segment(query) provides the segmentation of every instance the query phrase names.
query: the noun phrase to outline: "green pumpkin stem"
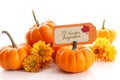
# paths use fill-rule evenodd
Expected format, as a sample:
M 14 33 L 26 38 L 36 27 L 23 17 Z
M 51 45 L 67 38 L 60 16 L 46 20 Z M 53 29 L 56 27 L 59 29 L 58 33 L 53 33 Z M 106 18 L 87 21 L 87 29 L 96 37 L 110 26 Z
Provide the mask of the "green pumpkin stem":
M 34 11 L 32 9 L 32 13 L 35 21 L 37 25 L 38 27 L 39 25 L 39 23 L 37 19 L 36 18 Z
M 4 31 L 2 31 L 2 35 L 4 32 L 9 38 L 12 44 L 13 49 L 14 48 L 18 48 L 17 47 L 13 39 L 9 33 L 10 32 Z
M 72 50 L 76 50 L 77 46 L 77 41 L 73 41 L 73 43 Z
M 105 18 L 103 21 L 102 29 L 106 28 L 105 27 Z

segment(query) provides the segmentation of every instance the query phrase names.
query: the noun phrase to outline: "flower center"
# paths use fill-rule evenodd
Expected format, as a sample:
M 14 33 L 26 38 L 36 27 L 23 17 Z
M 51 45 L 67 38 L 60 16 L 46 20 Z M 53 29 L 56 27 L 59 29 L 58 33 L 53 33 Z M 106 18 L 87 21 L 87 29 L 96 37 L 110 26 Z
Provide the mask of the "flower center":
M 31 67 L 35 67 L 36 63 L 36 61 L 32 61 L 31 63 Z
M 94 52 L 95 54 L 99 54 L 99 50 L 97 49 L 95 49 Z
M 38 52 L 40 56 L 46 55 L 45 54 L 45 50 L 39 50 L 39 52 Z

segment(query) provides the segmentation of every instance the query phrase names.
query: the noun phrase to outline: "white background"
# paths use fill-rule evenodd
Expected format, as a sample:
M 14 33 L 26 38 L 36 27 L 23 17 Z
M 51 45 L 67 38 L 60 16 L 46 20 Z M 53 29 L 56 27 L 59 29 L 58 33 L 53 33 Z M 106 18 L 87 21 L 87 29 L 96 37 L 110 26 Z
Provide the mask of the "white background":
M 116 78 L 120 79 L 119 75 L 120 73 L 120 57 L 119 52 L 120 52 L 119 48 L 120 42 L 119 43 L 120 34 L 119 36 L 120 26 L 120 9 L 119 0 L 0 0 L 0 47 L 5 46 L 9 44 L 11 44 L 7 36 L 1 33 L 2 30 L 7 30 L 12 36 L 13 37 L 16 44 L 24 43 L 25 41 L 25 35 L 29 28 L 35 23 L 33 19 L 32 13 L 32 9 L 34 10 L 39 23 L 44 22 L 44 21 L 49 19 L 55 21 L 56 24 L 69 24 L 76 23 L 89 22 L 93 23 L 96 27 L 98 30 L 102 25 L 103 18 L 104 19 L 106 19 L 106 23 L 105 26 L 109 28 L 115 29 L 117 33 L 117 37 L 113 44 L 116 47 L 117 51 L 117 56 L 115 61 L 110 63 L 100 62 L 95 62 L 87 71 L 80 73 L 71 74 L 60 71 L 57 66 L 53 63 L 48 69 L 42 70 L 40 72 L 36 73 L 31 73 L 23 71 L 24 70 L 18 71 L 6 71 L 1 68 L 0 69 L 0 80 L 48 80 L 106 80 L 113 80 Z

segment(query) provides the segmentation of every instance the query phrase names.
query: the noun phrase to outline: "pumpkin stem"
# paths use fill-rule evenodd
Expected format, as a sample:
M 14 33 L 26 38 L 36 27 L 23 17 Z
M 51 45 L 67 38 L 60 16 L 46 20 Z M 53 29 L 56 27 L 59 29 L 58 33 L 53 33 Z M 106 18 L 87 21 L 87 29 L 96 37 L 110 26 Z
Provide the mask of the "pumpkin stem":
M 13 39 L 9 33 L 10 32 L 4 31 L 2 31 L 2 35 L 3 33 L 7 34 L 7 35 L 9 38 L 12 44 L 13 49 L 14 48 L 18 48 L 17 47 Z
M 105 27 L 105 18 L 103 21 L 102 29 L 106 28 Z
M 38 27 L 39 25 L 39 23 L 37 19 L 36 18 L 34 11 L 32 9 L 32 13 L 35 21 L 37 25 Z
M 76 50 L 77 46 L 77 41 L 73 41 L 73 45 L 72 50 Z

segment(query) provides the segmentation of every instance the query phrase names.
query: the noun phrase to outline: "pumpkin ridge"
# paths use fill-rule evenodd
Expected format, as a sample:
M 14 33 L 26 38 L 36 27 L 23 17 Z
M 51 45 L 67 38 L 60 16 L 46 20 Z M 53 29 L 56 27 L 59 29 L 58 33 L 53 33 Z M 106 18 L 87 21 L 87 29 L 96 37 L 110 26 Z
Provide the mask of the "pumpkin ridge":
M 62 51 L 62 48 L 56 53 L 55 61 L 56 61 L 56 63 L 60 63 L 56 65 L 61 66 L 60 64 L 61 63 L 61 59 L 60 59 L 61 57 L 58 57 L 58 56 L 61 56 L 63 51 Z M 61 54 L 58 54 L 58 53 L 61 53 Z M 56 58 L 57 56 L 58 58 Z M 61 52 L 62 51 L 62 52 Z
M 67 54 L 60 54 L 62 55 L 61 58 L 62 58 L 61 62 L 62 64 L 60 65 L 64 65 L 60 67 L 63 67 L 63 70 L 65 68 L 66 70 L 69 66 L 67 62 L 69 61 L 69 55 Z M 68 53 L 67 50 L 66 53 Z M 64 50 L 64 52 L 65 52 L 65 51 Z
M 70 65 L 72 66 L 69 66 L 69 69 L 74 72 L 76 72 L 76 63 L 75 59 L 76 61 L 75 57 L 76 51 L 72 50 L 70 54 L 69 55 L 69 62 L 67 63 L 72 63 Z
M 93 64 L 94 60 L 94 57 L 93 59 L 92 57 L 93 60 L 90 60 L 89 62 L 89 58 L 94 56 L 94 53 L 90 50 L 86 48 L 87 58 L 86 56 L 87 60 L 88 64 L 87 63 L 86 69 Z
M 46 43 L 49 43 L 53 41 L 53 37 L 52 30 L 49 26 L 45 25 L 41 25 L 43 26 L 40 26 L 39 30 L 43 39 L 43 41 L 44 39 Z M 48 34 L 48 32 L 49 32 L 49 33 Z M 51 33 L 51 34 L 50 35 L 50 33 Z
M 26 42 L 29 44 L 33 44 L 30 37 L 30 32 L 28 32 L 25 37 L 26 37 Z
M 77 67 L 79 71 L 83 71 L 85 67 L 85 60 L 84 55 L 82 51 L 83 50 L 81 50 L 77 51 L 78 55 L 77 53 L 77 59 L 78 57 L 77 61 L 79 64 L 79 67 L 77 64 Z M 80 61 L 81 62 L 79 62 L 79 61 Z
M 89 65 L 90 67 L 91 61 L 89 63 L 89 58 L 91 53 L 89 53 L 89 50 L 85 48 L 82 50 L 83 55 L 84 54 L 86 62 L 85 60 L 86 64 L 85 70 L 86 69 L 88 69 Z
M 110 30 L 106 28 L 106 30 L 105 28 L 103 34 L 105 38 L 111 40 L 111 36 L 109 32 L 110 32 Z
M 20 47 L 17 49 L 17 53 L 19 58 L 19 64 L 20 62 L 19 66 L 22 67 L 22 63 L 25 57 L 27 56 L 26 51 L 26 50 Z
M 39 33 L 39 28 L 35 28 L 31 30 L 33 31 L 30 32 L 31 37 L 30 38 L 32 43 L 34 44 L 36 42 L 40 40 L 44 40 L 40 32 Z
M 88 64 L 87 54 L 85 50 L 86 49 L 81 49 L 81 51 L 84 56 L 84 60 L 85 60 L 84 62 L 85 66 L 84 64 L 84 69 L 82 70 L 85 70 L 87 68 Z
M 10 69 L 6 66 L 8 66 L 6 62 L 6 58 L 7 54 L 6 56 L 7 48 L 6 48 L 4 49 L 0 52 L 0 53 L 0 65 L 6 69 L 6 70 Z M 1 61 L 1 60 L 5 60 L 3 61 Z
M 82 53 L 78 51 L 78 53 L 77 51 L 75 55 L 76 61 L 76 65 L 75 63 L 76 67 L 76 71 L 79 71 L 79 68 L 81 64 L 80 65 L 79 58 L 80 60 L 79 55 L 80 54 Z
M 21 68 L 20 67 L 19 64 L 20 66 L 19 61 L 19 56 L 16 48 L 12 49 L 11 47 L 9 50 L 8 48 L 7 57 L 6 55 L 6 60 L 8 68 L 12 70 L 17 69 Z M 7 58 L 8 57 L 10 58 Z
M 91 61 L 90 66 L 94 63 L 95 60 L 95 56 L 92 50 L 89 50 L 89 51 L 88 55 L 90 52 L 90 57 L 93 57 Z
M 109 35 L 108 40 L 110 37 L 110 41 L 114 40 L 112 39 L 113 37 L 112 33 L 109 29 L 108 31 Z

